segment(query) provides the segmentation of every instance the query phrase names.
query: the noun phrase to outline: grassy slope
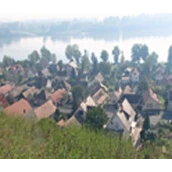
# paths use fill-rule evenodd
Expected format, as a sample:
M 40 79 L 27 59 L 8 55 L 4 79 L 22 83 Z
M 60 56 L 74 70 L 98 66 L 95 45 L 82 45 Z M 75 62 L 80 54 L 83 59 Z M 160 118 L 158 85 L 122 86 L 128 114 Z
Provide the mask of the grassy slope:
M 0 158 L 20 158 L 47 159 L 60 159 L 67 158 L 69 159 L 82 158 L 86 159 L 91 158 L 103 159 L 118 158 L 130 159 L 131 158 L 164 158 L 164 155 L 162 155 L 160 147 L 152 146 L 151 145 L 145 148 L 140 152 L 138 152 L 134 149 L 129 141 L 122 140 L 120 141 L 118 137 L 110 137 L 110 135 L 105 136 L 103 132 L 96 133 L 87 129 L 79 129 L 75 128 L 71 129 L 61 129 L 57 127 L 53 121 L 49 120 L 43 120 L 37 123 L 35 123 L 32 121 L 16 118 L 8 117 L 1 113 L 0 118 Z

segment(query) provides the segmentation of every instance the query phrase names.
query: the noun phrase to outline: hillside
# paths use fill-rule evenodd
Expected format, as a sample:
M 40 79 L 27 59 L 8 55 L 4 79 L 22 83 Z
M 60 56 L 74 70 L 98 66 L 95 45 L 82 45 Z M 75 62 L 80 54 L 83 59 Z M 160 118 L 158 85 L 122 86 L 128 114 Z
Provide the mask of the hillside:
M 102 132 L 97 132 L 91 131 L 87 129 L 76 129 L 78 128 L 62 129 L 58 128 L 53 121 L 49 120 L 42 120 L 37 123 L 33 121 L 24 119 L 9 117 L 1 113 L 0 118 L 0 149 L 1 147 L 0 156 L 1 159 L 66 159 L 111 159 L 109 158 L 118 159 L 149 158 L 170 158 L 170 155 L 166 156 L 162 154 L 161 147 L 156 146 L 150 144 L 144 148 L 140 151 L 136 151 L 132 146 L 131 141 L 121 140 L 117 137 L 110 135 L 106 135 Z

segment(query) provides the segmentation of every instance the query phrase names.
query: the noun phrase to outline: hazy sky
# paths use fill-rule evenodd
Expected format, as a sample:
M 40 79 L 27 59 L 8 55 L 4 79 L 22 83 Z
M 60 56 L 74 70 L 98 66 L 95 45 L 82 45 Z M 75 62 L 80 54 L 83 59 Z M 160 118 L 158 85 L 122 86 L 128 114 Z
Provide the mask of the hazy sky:
M 14 21 L 19 20 L 23 21 L 24 20 L 41 19 L 56 19 L 54 18 L 61 19 L 65 19 L 82 18 L 87 18 L 85 19 L 95 18 L 100 20 L 106 17 L 111 16 L 121 16 L 121 17 L 125 15 L 134 15 L 129 13 L 125 14 L 121 14 L 117 13 L 112 14 L 108 13 L 104 14 L 98 13 L 90 14 L 92 13 L 62 13 L 58 12 L 60 13 L 1 13 L 0 17 L 0 21 Z M 136 15 L 138 14 L 133 14 Z

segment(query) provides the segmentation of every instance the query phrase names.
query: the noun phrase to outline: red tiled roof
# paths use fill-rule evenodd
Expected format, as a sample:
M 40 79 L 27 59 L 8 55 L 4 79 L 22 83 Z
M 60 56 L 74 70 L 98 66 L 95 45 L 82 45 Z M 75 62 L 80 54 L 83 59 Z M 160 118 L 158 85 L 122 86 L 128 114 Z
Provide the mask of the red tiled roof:
M 64 94 L 67 93 L 65 89 L 60 89 L 58 90 L 52 94 L 50 96 L 55 103 L 60 103 L 58 102 L 62 99 Z
M 7 84 L 0 87 L 0 94 L 5 94 L 12 90 L 13 87 L 9 84 Z
M 5 109 L 4 112 L 10 115 L 17 115 L 19 116 L 24 114 L 32 110 L 32 108 L 30 104 L 25 99 L 21 99 L 21 100 L 13 104 Z
M 51 115 L 55 113 L 56 109 L 56 108 L 50 99 L 49 101 L 45 103 L 41 106 L 37 108 L 34 112 L 35 112 L 36 116 L 38 119 L 47 118 Z
M 1 105 L 4 109 L 5 108 L 9 106 L 9 104 L 4 95 L 2 94 L 0 94 L 0 107 Z

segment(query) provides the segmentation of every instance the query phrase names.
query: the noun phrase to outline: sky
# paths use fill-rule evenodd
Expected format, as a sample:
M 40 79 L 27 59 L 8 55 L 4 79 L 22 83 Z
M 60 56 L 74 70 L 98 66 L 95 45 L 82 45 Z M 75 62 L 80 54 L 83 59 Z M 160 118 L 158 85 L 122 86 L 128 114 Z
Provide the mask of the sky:
M 104 19 L 105 17 L 112 16 L 117 16 L 121 17 L 127 15 L 140 15 L 138 14 L 129 14 L 131 13 L 123 14 L 116 13 L 112 14 L 108 13 L 104 14 L 98 13 L 91 13 L 93 14 L 87 13 L 3 13 L 3 14 L 1 13 L 0 17 L 0 21 L 18 21 L 31 20 L 35 19 L 35 20 L 52 19 L 69 19 L 80 18 L 89 19 L 94 18 L 100 20 Z

